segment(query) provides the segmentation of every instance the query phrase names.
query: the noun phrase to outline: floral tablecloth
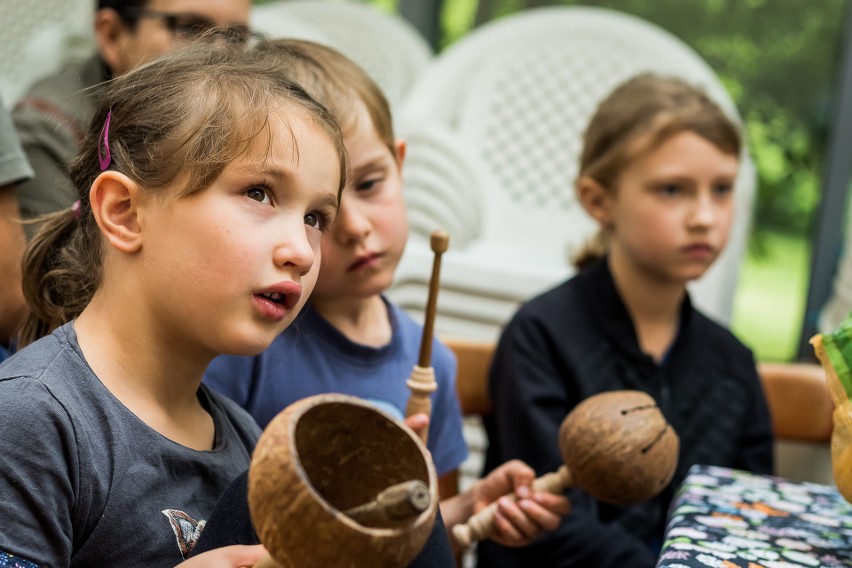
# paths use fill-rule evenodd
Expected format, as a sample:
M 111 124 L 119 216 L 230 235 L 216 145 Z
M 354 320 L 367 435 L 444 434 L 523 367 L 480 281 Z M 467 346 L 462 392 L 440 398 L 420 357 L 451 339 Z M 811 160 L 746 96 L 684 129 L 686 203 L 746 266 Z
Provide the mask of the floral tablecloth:
M 781 478 L 758 475 L 736 470 L 707 466 L 692 466 L 671 507 L 665 540 L 657 568 L 783 568 L 852 566 L 852 506 L 831 486 L 787 481 Z

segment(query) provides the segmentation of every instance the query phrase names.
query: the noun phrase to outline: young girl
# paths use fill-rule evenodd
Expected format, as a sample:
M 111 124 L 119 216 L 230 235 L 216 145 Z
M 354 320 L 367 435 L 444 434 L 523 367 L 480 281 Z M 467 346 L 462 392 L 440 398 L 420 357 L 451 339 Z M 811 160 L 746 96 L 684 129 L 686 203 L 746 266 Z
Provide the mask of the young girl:
M 691 305 L 685 285 L 702 276 L 725 247 L 733 216 L 733 192 L 741 143 L 737 127 L 703 92 L 679 80 L 644 74 L 623 84 L 601 103 L 586 132 L 576 188 L 579 201 L 600 226 L 599 248 L 588 250 L 577 262 L 581 270 L 575 277 L 523 305 L 504 331 L 491 369 L 490 390 L 496 409 L 486 424 L 489 441 L 486 471 L 509 458 L 523 459 L 540 474 L 555 470 L 562 463 L 557 442 L 561 421 L 578 402 L 601 391 L 636 388 L 652 395 L 680 437 L 679 467 L 670 485 L 654 500 L 630 508 L 598 503 L 578 489 L 569 493 L 573 508 L 559 529 L 524 549 L 507 549 L 486 541 L 479 546 L 481 566 L 629 566 L 633 568 L 654 567 L 671 498 L 691 464 L 715 464 L 770 474 L 773 466 L 771 423 L 751 352 L 727 330 L 702 315 Z
M 102 567 L 173 567 L 187 557 L 222 492 L 246 468 L 259 431 L 251 417 L 228 400 L 200 385 L 204 369 L 218 352 L 253 354 L 262 351 L 292 321 L 316 282 L 321 236 L 335 217 L 346 162 L 339 129 L 333 117 L 301 89 L 247 50 L 198 47 L 164 57 L 119 77 L 106 86 L 101 103 L 71 173 L 79 198 L 72 208 L 49 216 L 25 253 L 24 289 L 33 312 L 23 332 L 23 343 L 50 332 L 0 365 L 0 566 Z M 261 547 L 216 550 L 187 562 L 186 566 L 251 566 L 262 554 Z
M 401 170 L 405 152 L 405 142 L 395 138 L 389 106 L 377 85 L 353 62 L 332 48 L 306 41 L 277 40 L 258 47 L 264 56 L 277 58 L 282 72 L 293 77 L 337 116 L 341 124 L 352 171 L 334 224 L 322 239 L 322 265 L 317 285 L 308 305 L 294 322 L 266 351 L 254 357 L 221 356 L 211 363 L 204 382 L 233 398 L 264 426 L 287 405 L 306 396 L 327 392 L 342 392 L 367 399 L 401 418 L 411 391 L 405 383 L 417 361 L 423 328 L 382 295 L 391 283 L 408 235 Z M 455 386 L 455 360 L 446 346 L 434 340 L 432 362 L 438 383 L 429 428 L 428 446 L 439 474 L 455 488 L 454 473 L 467 454 Z M 515 546 L 525 544 L 543 530 L 554 527 L 569 505 L 562 496 L 530 495 L 519 506 L 507 500 L 501 504 L 497 540 Z M 441 507 L 447 526 L 467 519 L 474 509 L 521 485 L 526 490 L 533 476 L 527 466 L 514 461 L 458 497 L 441 501 Z M 447 498 L 446 483 L 442 495 Z

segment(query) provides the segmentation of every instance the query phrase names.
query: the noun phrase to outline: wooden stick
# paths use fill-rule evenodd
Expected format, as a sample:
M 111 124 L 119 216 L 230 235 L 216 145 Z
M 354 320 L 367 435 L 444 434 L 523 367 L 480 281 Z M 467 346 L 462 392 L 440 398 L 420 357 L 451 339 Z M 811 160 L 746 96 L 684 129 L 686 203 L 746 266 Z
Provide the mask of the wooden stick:
M 344 514 L 360 524 L 371 526 L 379 525 L 384 526 L 393 525 L 415 518 L 428 508 L 431 502 L 428 486 L 420 480 L 412 480 L 396 484 L 384 490 L 372 501 L 345 511 Z
M 449 235 L 443 230 L 437 230 L 432 233 L 430 240 L 431 249 L 435 254 L 430 281 L 418 362 L 415 366 L 407 383 L 412 392 L 408 400 L 406 408 L 406 417 L 419 413 L 431 414 L 431 395 L 437 388 L 433 367 L 431 365 L 431 355 L 437 299 L 440 280 L 440 269 L 441 255 L 447 250 L 449 242 Z M 421 432 L 421 438 L 425 444 L 428 438 L 428 428 Z
M 393 485 L 379 493 L 375 499 L 366 503 L 343 512 L 347 516 L 351 518 L 360 524 L 380 528 L 389 528 L 415 518 L 428 508 L 431 503 L 431 499 L 428 487 L 422 480 L 410 480 Z M 294 568 L 285 558 L 273 559 L 268 552 L 258 562 L 254 564 L 253 568 Z
M 419 355 L 418 366 L 427 367 L 431 366 L 431 353 L 438 292 L 439 292 L 440 282 L 441 255 L 448 250 L 449 236 L 444 230 L 437 230 L 431 234 L 430 242 L 431 250 L 435 253 L 429 288 Z
M 470 517 L 466 523 L 455 525 L 452 530 L 453 536 L 460 545 L 465 548 L 469 546 L 474 542 L 484 540 L 493 534 L 493 519 L 499 502 L 495 501 L 486 507 Z M 567 466 L 562 465 L 557 471 L 543 475 L 533 481 L 532 488 L 534 492 L 546 492 L 556 494 L 562 493 L 568 488 L 572 486 L 572 476 Z M 517 497 L 513 494 L 506 496 L 515 501 Z

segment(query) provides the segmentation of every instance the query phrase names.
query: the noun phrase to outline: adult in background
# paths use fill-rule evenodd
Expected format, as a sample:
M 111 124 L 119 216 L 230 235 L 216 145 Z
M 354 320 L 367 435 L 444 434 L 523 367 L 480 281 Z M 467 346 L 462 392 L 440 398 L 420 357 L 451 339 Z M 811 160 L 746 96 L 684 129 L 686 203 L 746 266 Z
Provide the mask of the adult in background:
M 23 231 L 18 216 L 18 203 L 14 184 L 31 178 L 33 174 L 21 148 L 10 119 L 2 100 L 0 100 L 0 248 L 3 252 L 0 256 L 0 362 L 7 358 L 11 349 L 11 343 L 18 324 L 21 320 L 25 311 L 21 283 L 21 257 L 23 253 L 25 242 Z
M 93 22 L 97 51 L 88 59 L 69 66 L 37 82 L 15 107 L 12 116 L 23 148 L 36 176 L 18 187 L 18 199 L 22 218 L 26 219 L 68 208 L 76 198 L 65 166 L 74 156 L 95 111 L 97 92 L 93 87 L 142 63 L 216 30 L 236 41 L 245 41 L 249 36 L 248 20 L 251 0 L 98 0 Z

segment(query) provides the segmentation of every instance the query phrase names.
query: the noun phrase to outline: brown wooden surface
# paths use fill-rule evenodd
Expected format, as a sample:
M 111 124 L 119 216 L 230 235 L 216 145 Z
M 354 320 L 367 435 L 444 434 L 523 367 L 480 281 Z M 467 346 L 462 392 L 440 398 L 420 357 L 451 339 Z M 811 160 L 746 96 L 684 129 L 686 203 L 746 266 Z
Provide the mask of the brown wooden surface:
M 490 398 L 488 394 L 488 375 L 495 346 L 493 342 L 453 338 L 442 338 L 443 342 L 455 353 L 458 363 L 456 386 L 462 410 L 464 416 L 488 414 L 492 408 Z
M 829 395 L 824 371 L 819 365 L 791 363 L 761 363 L 758 367 L 760 376 L 772 417 L 773 428 L 776 438 L 781 439 L 829 443 L 831 438 L 833 404 Z
M 819 365 L 802 363 L 772 363 L 762 362 L 757 366 L 772 417 L 774 433 L 777 439 L 828 443 L 831 437 L 833 404 L 828 392 L 824 372 Z M 442 339 L 454 352 L 458 360 L 457 389 L 463 416 L 488 414 L 492 408 L 488 392 L 488 375 L 495 346 L 493 342 L 453 338 Z

